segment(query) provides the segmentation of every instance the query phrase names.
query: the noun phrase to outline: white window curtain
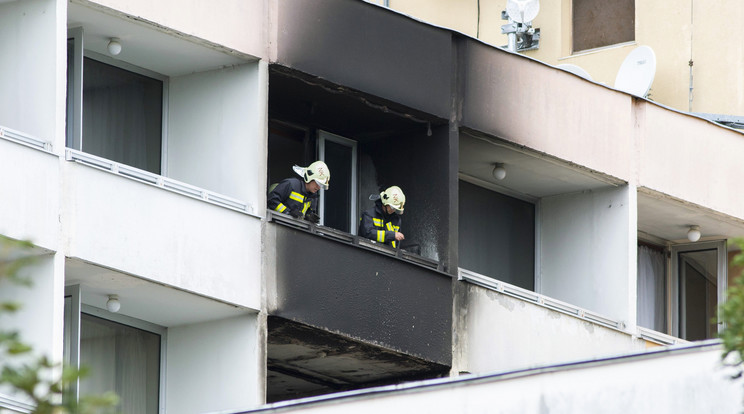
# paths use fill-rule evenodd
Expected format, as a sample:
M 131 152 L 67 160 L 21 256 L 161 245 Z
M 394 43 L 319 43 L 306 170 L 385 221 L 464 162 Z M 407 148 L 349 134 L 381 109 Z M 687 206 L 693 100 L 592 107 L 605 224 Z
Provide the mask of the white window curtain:
M 665 259 L 664 252 L 645 246 L 638 246 L 638 258 L 637 311 L 638 325 L 647 328 L 660 332 L 666 332 L 666 314 L 665 310 L 666 302 L 666 284 Z
M 81 317 L 81 334 L 80 351 L 81 365 L 86 366 L 90 369 L 90 375 L 81 380 L 80 387 L 81 396 L 88 394 L 101 394 L 107 391 L 114 391 L 120 398 L 119 412 L 123 414 L 154 414 L 158 413 L 160 339 L 159 335 L 110 321 L 84 314 Z

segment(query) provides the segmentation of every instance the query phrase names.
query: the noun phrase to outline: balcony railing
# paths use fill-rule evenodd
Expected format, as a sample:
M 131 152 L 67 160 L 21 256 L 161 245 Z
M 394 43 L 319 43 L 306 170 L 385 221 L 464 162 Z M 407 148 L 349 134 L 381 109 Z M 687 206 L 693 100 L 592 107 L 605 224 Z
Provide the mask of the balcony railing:
M 258 218 L 262 218 L 254 213 L 254 205 L 216 193 L 172 179 L 156 174 L 119 163 L 76 150 L 67 148 L 66 151 L 66 160 L 94 167 L 107 172 L 162 188 L 166 190 L 240 212 Z
M 370 250 L 436 271 L 444 273 L 443 266 L 441 262 L 424 257 L 401 248 L 393 248 L 362 237 L 353 235 L 345 232 L 328 227 L 314 224 L 304 220 L 295 219 L 288 215 L 271 211 L 267 211 L 267 221 L 273 222 L 288 226 L 331 239 L 338 242 Z
M 519 287 L 464 269 L 460 268 L 458 272 L 458 280 L 465 281 L 502 293 L 506 295 L 521 299 L 546 308 L 566 314 L 624 332 L 625 332 L 625 323 L 621 321 L 617 321 L 587 310 Z
M 25 133 L 1 126 L 0 127 L 0 138 L 21 144 L 33 148 L 51 153 L 53 148 L 51 142 L 41 139 Z

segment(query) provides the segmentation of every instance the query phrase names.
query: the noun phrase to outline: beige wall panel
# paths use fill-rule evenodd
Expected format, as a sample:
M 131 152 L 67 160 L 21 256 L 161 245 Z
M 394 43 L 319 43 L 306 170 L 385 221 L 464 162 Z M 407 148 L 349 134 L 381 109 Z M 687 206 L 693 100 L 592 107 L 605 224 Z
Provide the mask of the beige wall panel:
M 744 152 L 744 135 L 692 116 L 681 116 L 677 113 L 654 105 L 645 104 L 645 127 L 641 133 L 640 152 L 639 185 L 737 217 L 744 217 L 744 192 L 731 190 L 740 187 L 740 179 L 744 174 L 744 164 L 741 159 Z
M 211 1 L 193 0 L 98 0 L 97 3 L 115 10 L 151 21 L 166 27 L 216 43 L 256 57 L 266 57 L 268 52 L 265 25 L 267 21 L 267 2 L 263 0 L 246 1 L 240 0 L 215 0 Z
M 537 65 L 525 58 L 511 55 L 506 52 L 495 54 L 484 46 L 471 43 L 466 64 L 466 88 L 463 109 L 463 125 L 484 131 L 496 136 L 613 176 L 625 179 L 629 177 L 631 165 L 628 161 L 633 155 L 633 124 L 631 109 L 632 98 L 627 94 L 609 91 L 574 75 L 547 66 Z

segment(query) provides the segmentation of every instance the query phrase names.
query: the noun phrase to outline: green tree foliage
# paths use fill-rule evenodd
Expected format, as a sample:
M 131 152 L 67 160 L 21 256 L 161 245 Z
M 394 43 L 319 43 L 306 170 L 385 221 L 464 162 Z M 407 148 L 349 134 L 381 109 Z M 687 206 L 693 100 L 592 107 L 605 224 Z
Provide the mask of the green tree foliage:
M 734 367 L 736 370 L 734 378 L 740 378 L 744 373 L 744 365 L 742 362 L 742 355 L 744 355 L 744 274 L 740 274 L 734 281 L 727 291 L 727 299 L 720 307 L 720 318 L 725 323 L 725 328 L 720 335 L 723 345 L 724 351 L 722 357 L 725 364 Z M 741 249 L 740 253 L 735 256 L 731 263 L 733 268 L 740 268 L 744 269 L 744 239 L 735 239 L 734 243 L 738 244 Z
M 31 346 L 23 342 L 19 331 L 0 328 L 0 384 L 10 387 L 14 392 L 24 395 L 35 407 L 33 414 L 91 414 L 110 413 L 118 403 L 118 397 L 113 393 L 81 397 L 78 401 L 72 393 L 74 384 L 86 374 L 86 369 L 67 366 L 52 363 L 47 357 L 35 355 Z M 33 281 L 28 277 L 24 277 L 21 270 L 33 263 L 32 243 L 14 240 L 0 236 L 0 289 L 10 284 L 14 285 L 31 287 Z M 14 301 L 0 301 L 0 317 L 6 317 L 21 309 L 22 304 Z

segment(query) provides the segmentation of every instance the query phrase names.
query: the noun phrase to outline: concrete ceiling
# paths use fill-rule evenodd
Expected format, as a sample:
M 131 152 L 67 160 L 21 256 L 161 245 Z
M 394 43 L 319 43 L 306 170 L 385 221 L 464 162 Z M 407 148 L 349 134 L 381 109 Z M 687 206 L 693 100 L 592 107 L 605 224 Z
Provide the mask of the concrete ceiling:
M 81 285 L 81 303 L 106 310 L 106 303 L 110 294 L 118 294 L 121 304 L 120 314 L 147 321 L 165 327 L 170 327 L 214 320 L 251 313 L 251 310 L 211 299 L 133 276 L 114 270 L 94 265 L 81 260 L 68 258 L 65 263 L 66 286 Z
M 270 316 L 268 321 L 267 368 L 267 403 L 382 385 L 396 384 L 408 381 L 445 376 L 449 371 L 449 367 L 372 345 L 324 330 L 276 317 Z
M 711 240 L 730 239 L 736 237 L 744 237 L 744 221 L 688 203 L 683 202 L 647 189 L 640 189 L 638 196 L 638 231 L 666 241 L 677 243 L 689 243 L 686 235 L 691 225 L 699 225 L 702 235 L 701 240 Z
M 244 63 L 253 59 L 249 56 L 202 40 L 185 34 L 158 28 L 122 15 L 111 13 L 68 2 L 68 28 L 83 27 L 84 50 L 110 57 L 106 48 L 111 37 L 118 37 L 122 46 L 122 52 L 115 59 L 167 76 L 175 76 L 205 71 Z
M 543 197 L 588 190 L 594 190 L 624 184 L 621 180 L 577 167 L 545 155 L 519 148 L 517 146 L 488 137 L 482 137 L 467 133 L 462 133 L 460 138 L 459 171 L 463 179 L 516 197 L 534 201 Z M 502 163 L 507 172 L 506 177 L 502 180 L 497 180 L 492 174 L 495 163 Z

